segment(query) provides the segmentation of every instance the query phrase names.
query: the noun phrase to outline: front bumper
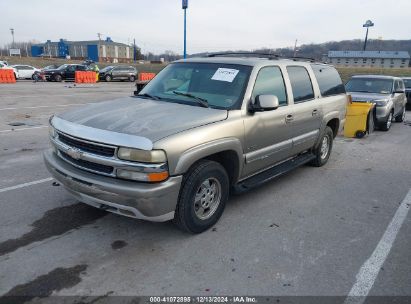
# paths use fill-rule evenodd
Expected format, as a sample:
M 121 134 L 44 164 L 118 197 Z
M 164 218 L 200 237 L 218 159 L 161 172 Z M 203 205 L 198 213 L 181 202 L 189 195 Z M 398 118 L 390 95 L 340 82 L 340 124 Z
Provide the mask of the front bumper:
M 68 191 L 80 201 L 95 207 L 125 216 L 146 220 L 158 222 L 164 222 L 173 219 L 182 180 L 182 176 L 171 177 L 164 182 L 152 184 L 129 181 L 122 180 L 110 177 L 102 176 L 84 171 L 76 168 L 62 160 L 50 149 L 44 153 L 44 160 L 47 168 L 56 180 L 63 184 Z

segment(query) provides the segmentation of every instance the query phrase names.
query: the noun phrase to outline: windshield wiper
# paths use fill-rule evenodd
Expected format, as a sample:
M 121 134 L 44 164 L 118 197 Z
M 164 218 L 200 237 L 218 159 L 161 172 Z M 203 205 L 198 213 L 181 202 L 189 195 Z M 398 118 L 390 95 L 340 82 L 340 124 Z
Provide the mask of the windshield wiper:
M 140 97 L 145 97 L 156 100 L 161 100 L 161 98 L 157 96 L 152 95 L 145 93 L 143 94 L 139 94 L 135 96 Z
M 209 108 L 209 104 L 207 100 L 203 98 L 193 95 L 189 93 L 186 93 L 177 91 L 173 91 L 174 94 L 183 96 L 191 98 L 197 101 L 202 107 Z

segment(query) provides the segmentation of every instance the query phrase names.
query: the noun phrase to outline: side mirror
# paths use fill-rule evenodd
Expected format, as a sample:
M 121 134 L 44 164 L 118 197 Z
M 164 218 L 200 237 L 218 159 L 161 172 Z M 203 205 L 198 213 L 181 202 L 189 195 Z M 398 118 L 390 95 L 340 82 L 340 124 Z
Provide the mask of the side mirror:
M 278 108 L 279 106 L 279 101 L 277 96 L 273 95 L 259 95 L 255 97 L 255 99 L 254 103 L 251 103 L 249 108 L 250 112 L 261 112 L 274 110 Z

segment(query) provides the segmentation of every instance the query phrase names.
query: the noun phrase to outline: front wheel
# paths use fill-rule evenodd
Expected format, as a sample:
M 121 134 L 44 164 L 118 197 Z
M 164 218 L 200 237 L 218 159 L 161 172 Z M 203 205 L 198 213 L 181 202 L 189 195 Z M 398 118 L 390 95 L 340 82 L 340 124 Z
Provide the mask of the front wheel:
M 392 122 L 393 118 L 393 114 L 391 111 L 387 118 L 385 122 L 381 124 L 380 130 L 381 129 L 383 131 L 388 131 L 390 129 Z
M 106 75 L 105 77 L 105 81 L 108 82 L 109 82 L 113 79 L 112 78 L 110 75 Z
M 55 75 L 54 78 L 55 81 L 58 82 L 62 82 L 62 76 L 60 75 Z
M 187 174 L 184 179 L 175 213 L 174 222 L 181 230 L 193 233 L 200 233 L 212 227 L 220 218 L 224 210 L 229 193 L 229 181 L 227 173 L 224 168 L 217 162 L 206 160 L 202 160 L 193 166 Z
M 395 119 L 396 122 L 401 122 L 405 121 L 406 111 L 406 107 L 404 106 L 403 110 Z
M 333 144 L 333 140 L 334 136 L 333 132 L 330 127 L 327 126 L 325 129 L 320 141 L 319 146 L 314 149 L 313 153 L 315 157 L 315 158 L 311 163 L 311 165 L 318 167 L 320 167 L 326 164 L 330 156 Z
M 134 75 L 132 75 L 129 77 L 129 81 L 131 82 L 135 82 L 136 78 Z

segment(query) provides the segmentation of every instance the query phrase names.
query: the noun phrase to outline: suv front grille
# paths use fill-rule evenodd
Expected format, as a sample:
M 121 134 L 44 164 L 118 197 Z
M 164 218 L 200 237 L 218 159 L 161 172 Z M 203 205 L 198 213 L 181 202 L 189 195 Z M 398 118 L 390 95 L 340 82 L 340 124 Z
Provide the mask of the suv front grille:
M 101 164 L 91 162 L 79 159 L 79 160 L 73 158 L 67 154 L 62 151 L 59 151 L 60 154 L 62 158 L 74 165 L 82 168 L 87 169 L 92 171 L 109 175 L 111 175 L 114 169 L 113 167 Z
M 58 137 L 59 141 L 71 147 L 74 147 L 86 152 L 99 155 L 102 156 L 109 157 L 113 157 L 115 153 L 115 148 L 110 147 L 92 143 L 76 139 L 72 137 L 67 136 L 59 132 Z

